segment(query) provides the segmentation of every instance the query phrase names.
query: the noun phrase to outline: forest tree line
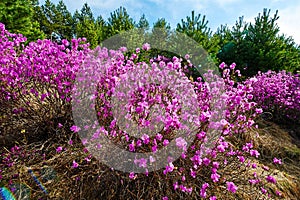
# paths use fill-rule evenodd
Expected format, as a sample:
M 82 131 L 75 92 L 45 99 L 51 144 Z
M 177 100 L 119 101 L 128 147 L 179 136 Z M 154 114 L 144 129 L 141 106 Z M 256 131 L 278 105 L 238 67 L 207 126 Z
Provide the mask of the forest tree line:
M 273 71 L 286 70 L 295 73 L 300 70 L 300 45 L 296 44 L 292 37 L 280 34 L 280 28 L 277 23 L 279 15 L 277 10 L 273 16 L 270 9 L 264 9 L 263 12 L 258 14 L 253 23 L 245 22 L 243 16 L 239 18 L 233 27 L 226 25 L 220 25 L 217 31 L 213 32 L 209 26 L 205 15 L 198 14 L 193 11 L 184 19 L 179 22 L 175 28 L 176 31 L 185 34 L 194 40 L 208 52 L 213 61 L 217 64 L 224 62 L 228 64 L 235 62 L 243 74 L 250 77 L 260 71 L 275 70 Z M 55 4 L 48 0 L 41 6 L 37 0 L 2 0 L 0 3 L 0 22 L 4 23 L 7 30 L 13 33 L 20 33 L 28 38 L 28 42 L 46 38 L 59 42 L 63 39 L 71 40 L 73 38 L 85 37 L 90 44 L 92 48 L 100 44 L 105 40 L 110 37 L 128 30 L 141 29 L 146 31 L 140 34 L 153 31 L 156 27 L 165 30 L 165 34 L 171 33 L 171 25 L 163 18 L 159 18 L 154 24 L 150 25 L 144 13 L 137 22 L 130 16 L 124 7 L 121 7 L 111 13 L 106 21 L 101 15 L 95 17 L 90 7 L 86 2 L 81 9 L 71 13 L 62 0 Z

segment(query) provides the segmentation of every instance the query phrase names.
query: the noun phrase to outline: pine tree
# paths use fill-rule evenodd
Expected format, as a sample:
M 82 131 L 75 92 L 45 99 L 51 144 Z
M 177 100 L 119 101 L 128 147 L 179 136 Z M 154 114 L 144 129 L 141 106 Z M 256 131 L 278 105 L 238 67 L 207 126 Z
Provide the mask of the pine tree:
M 176 31 L 180 32 L 185 34 L 193 39 L 205 48 L 207 47 L 209 42 L 209 38 L 211 37 L 212 32 L 208 26 L 208 20 L 206 20 L 206 16 L 205 15 L 201 17 L 201 13 L 196 16 L 194 11 L 192 11 L 191 16 L 192 17 L 188 16 L 186 17 L 186 21 L 182 19 L 181 21 L 181 25 L 179 22 L 177 25 Z
M 224 27 L 217 32 L 218 35 L 220 40 L 220 45 L 221 47 L 219 52 L 217 56 L 221 62 L 224 62 L 228 64 L 236 63 L 237 64 L 237 68 L 244 71 L 248 68 L 248 65 L 249 55 L 253 53 L 250 47 L 249 48 L 249 44 L 245 39 L 246 35 L 249 24 L 248 23 L 244 21 L 244 17 L 239 17 L 235 24 L 232 28 L 232 30 L 230 30 L 226 27 Z M 246 73 L 241 73 L 244 74 Z
M 182 22 L 177 24 L 177 26 L 176 31 L 177 31 L 186 35 L 194 40 L 202 47 L 208 52 L 212 54 L 216 54 L 218 50 L 218 44 L 219 40 L 216 36 L 212 35 L 212 31 L 211 30 L 208 26 L 209 21 L 207 20 L 205 15 L 201 16 L 201 14 L 195 15 L 195 11 L 192 11 L 191 16 L 187 16 L 185 21 L 183 18 L 181 21 Z
M 77 38 L 86 38 L 88 43 L 90 44 L 91 48 L 93 48 L 97 46 L 98 44 L 98 36 L 96 26 L 94 22 L 90 20 L 86 19 L 82 19 L 84 20 L 77 24 L 76 29 L 76 34 Z
M 280 67 L 278 61 L 274 57 L 275 53 L 282 50 L 278 47 L 276 43 L 276 39 L 279 32 L 279 28 L 276 22 L 279 18 L 277 10 L 273 17 L 270 17 L 270 10 L 264 9 L 262 16 L 260 13 L 255 19 L 254 24 L 250 23 L 246 33 L 245 40 L 248 48 L 251 48 L 252 52 L 248 57 L 248 71 L 250 75 L 254 75 L 258 71 L 266 71 L 269 69 L 275 70 Z
M 58 12 L 55 5 L 50 0 L 46 0 L 44 5 L 42 5 L 40 10 L 38 10 L 38 19 L 42 30 L 46 35 L 48 39 L 55 40 L 59 39 L 59 37 L 56 33 L 56 23 L 55 25 L 56 19 L 56 15 Z
M 27 41 L 33 41 L 39 38 L 44 38 L 44 36 L 42 32 L 41 32 L 39 28 L 39 24 L 35 22 L 33 17 L 34 15 L 34 8 L 36 5 L 36 1 L 32 0 L 16 0 L 12 1 L 8 0 L 2 0 L 0 3 L 0 22 L 4 23 L 6 27 L 7 30 L 13 33 L 20 33 L 27 37 Z
M 107 37 L 106 33 L 107 27 L 106 23 L 102 16 L 101 15 L 97 17 L 95 24 L 96 24 L 97 34 L 98 40 L 97 38 L 98 44 L 99 44 L 106 39 L 107 39 Z
M 96 47 L 99 43 L 100 42 L 102 33 L 100 32 L 100 28 L 96 23 L 91 9 L 86 2 L 79 13 L 77 10 L 76 10 L 73 16 L 74 25 L 75 35 L 78 38 L 86 38 L 88 43 L 90 44 L 92 48 Z M 101 24 L 100 19 L 99 23 Z
M 130 30 L 134 28 L 134 21 L 129 15 L 124 7 L 120 7 L 120 8 L 110 14 L 110 17 L 108 18 L 107 35 L 108 37 L 121 33 L 119 32 Z
M 66 6 L 62 0 L 60 0 L 56 7 L 56 9 L 57 13 L 56 13 L 54 21 L 55 23 L 55 32 L 59 35 L 60 39 L 66 39 L 71 40 L 73 36 L 74 32 L 72 28 L 73 26 L 73 19 L 71 14 L 68 10 Z
M 81 21 L 85 20 L 84 19 L 92 21 L 95 21 L 92 11 L 90 7 L 87 3 L 85 3 L 82 8 L 80 12 L 79 19 Z
M 48 38 L 55 41 L 61 41 L 62 39 L 66 39 L 70 40 L 72 39 L 74 34 L 73 29 L 73 23 L 74 25 L 73 19 L 71 14 L 62 0 L 59 1 L 57 5 L 56 5 L 49 0 L 46 0 L 44 5 L 43 5 L 35 10 L 36 14 L 35 20 L 39 22 L 39 23 L 43 32 L 47 35 L 47 39 Z
M 171 31 L 171 27 L 169 23 L 167 22 L 165 18 L 161 18 L 154 22 L 152 30 L 150 37 L 151 44 L 156 45 L 154 46 L 159 46 L 162 48 L 166 49 L 168 45 L 167 46 L 169 35 L 170 37 Z
M 149 27 L 149 23 L 145 16 L 145 14 L 143 14 L 139 20 L 139 21 L 136 26 L 137 28 L 142 29 L 146 31 L 149 30 L 150 26 Z
M 237 63 L 237 68 L 243 72 L 241 73 L 247 76 L 247 77 L 255 75 L 259 71 L 263 71 L 271 70 L 278 71 L 284 69 L 293 72 L 298 70 L 300 61 L 299 46 L 295 44 L 292 38 L 288 38 L 283 35 L 279 35 L 280 29 L 277 23 L 279 16 L 277 10 L 273 16 L 270 15 L 271 10 L 264 9 L 261 15 L 260 12 L 253 23 L 248 23 L 244 22 L 243 17 L 240 17 L 230 32 L 230 36 L 228 36 L 228 31 L 226 31 L 226 37 L 223 37 L 224 32 L 219 32 L 219 37 L 223 45 L 218 55 L 221 62 L 223 61 L 229 64 L 233 62 Z
M 211 30 L 208 26 L 208 21 L 205 15 L 201 16 L 201 14 L 196 15 L 194 11 L 192 11 L 191 16 L 187 16 L 185 20 L 183 19 L 177 25 L 176 31 L 185 35 L 190 38 L 189 42 L 187 50 L 189 54 L 191 54 L 194 65 L 196 65 L 197 69 L 193 71 L 193 77 L 199 76 L 199 71 L 204 74 L 208 69 L 215 70 L 215 62 L 216 64 L 218 59 L 216 57 L 219 49 L 218 42 L 219 44 L 219 39 L 217 36 L 213 35 Z M 191 48 L 191 50 L 188 49 Z

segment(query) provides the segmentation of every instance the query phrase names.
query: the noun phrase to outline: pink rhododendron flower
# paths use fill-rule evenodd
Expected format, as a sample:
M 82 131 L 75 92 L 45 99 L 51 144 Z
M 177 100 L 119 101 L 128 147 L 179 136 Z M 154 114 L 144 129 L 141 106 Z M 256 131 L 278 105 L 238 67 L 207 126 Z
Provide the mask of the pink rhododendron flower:
M 276 184 L 276 180 L 273 176 L 269 175 L 266 177 L 266 180 L 271 183 Z
M 169 140 L 165 139 L 163 142 L 163 145 L 166 146 L 169 144 Z
M 79 126 L 78 128 L 76 125 L 74 125 L 69 129 L 72 131 L 76 133 L 80 131 L 81 130 Z
M 206 198 L 207 195 L 206 190 L 209 186 L 209 184 L 208 183 L 204 183 L 204 185 L 203 183 L 200 191 L 200 195 L 202 198 Z
M 144 45 L 143 43 L 142 49 L 146 51 L 150 50 L 150 44 L 146 43 Z
M 251 179 L 250 178 L 249 183 L 252 185 L 256 184 L 260 182 L 258 179 Z
M 77 168 L 79 165 L 74 159 L 72 165 L 73 168 Z
M 276 190 L 276 192 L 275 192 L 277 196 L 282 196 L 282 193 L 280 191 Z
M 176 138 L 176 145 L 180 148 L 185 151 L 186 150 L 187 142 L 185 141 L 186 140 L 181 137 L 178 138 Z
M 155 162 L 155 158 L 152 156 L 149 157 L 149 162 L 151 163 Z
M 269 167 L 264 165 L 265 166 L 262 166 L 263 169 L 267 171 L 269 171 Z
M 273 162 L 274 164 L 278 164 L 281 165 L 282 163 L 281 159 L 276 159 L 278 158 L 274 157 Z
M 235 193 L 237 191 L 238 187 L 232 182 L 226 182 L 227 186 L 227 190 L 233 193 Z
M 134 143 L 130 143 L 132 144 L 129 144 L 129 151 L 134 152 L 135 151 L 135 147 Z
M 135 179 L 136 177 L 136 176 L 134 172 L 130 172 L 129 177 L 131 179 Z
M 64 149 L 60 146 L 56 148 L 56 152 L 59 153 Z
M 147 159 L 143 158 L 142 157 L 139 161 L 139 167 L 141 167 L 146 168 L 147 166 Z
M 240 162 L 244 163 L 245 161 L 245 157 L 243 156 L 238 156 Z
M 265 193 L 266 195 L 267 191 L 265 188 L 261 187 L 261 190 L 264 195 Z
M 169 173 L 167 172 L 172 172 L 174 170 L 174 166 L 172 162 L 170 162 L 166 167 L 164 171 L 162 172 L 165 174 Z
M 257 150 L 256 150 L 250 150 L 250 155 L 256 157 L 257 159 L 260 154 Z
M 211 176 L 212 181 L 214 182 L 218 182 L 220 178 L 220 175 L 216 173 L 212 173 Z

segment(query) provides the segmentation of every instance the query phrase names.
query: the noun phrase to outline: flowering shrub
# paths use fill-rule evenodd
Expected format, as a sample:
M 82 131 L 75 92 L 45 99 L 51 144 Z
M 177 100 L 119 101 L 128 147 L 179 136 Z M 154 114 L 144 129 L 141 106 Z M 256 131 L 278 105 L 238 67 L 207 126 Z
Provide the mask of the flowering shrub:
M 239 71 L 235 70 L 235 64 L 228 66 L 223 63 L 219 66 L 223 71 L 222 78 L 209 71 L 194 82 L 186 78 L 185 71 L 193 65 L 185 66 L 180 58 L 165 59 L 159 56 L 146 62 L 138 62 L 139 55 L 144 51 L 150 51 L 150 45 L 146 44 L 131 55 L 125 57 L 126 47 L 115 51 L 98 47 L 93 51 L 89 50 L 87 44 L 80 44 L 82 40 L 73 40 L 70 46 L 64 39 L 61 45 L 45 40 L 39 40 L 26 46 L 21 45 L 26 39 L 20 35 L 11 34 L 6 31 L 3 24 L 0 24 L 0 88 L 1 115 L 13 119 L 25 119 L 27 124 L 40 122 L 53 128 L 47 131 L 56 131 L 68 124 L 71 132 L 82 135 L 82 142 L 93 156 L 95 152 L 102 150 L 101 161 L 109 160 L 116 155 L 121 155 L 117 146 L 130 152 L 140 155 L 124 163 L 115 160 L 120 165 L 133 167 L 127 174 L 127 180 L 134 180 L 144 176 L 153 176 L 161 181 L 170 182 L 175 193 L 181 195 L 191 195 L 198 198 L 222 199 L 222 195 L 238 195 L 239 191 L 255 187 L 262 191 L 256 195 L 272 195 L 268 185 L 277 183 L 268 167 L 264 166 L 255 172 L 260 166 L 253 160 L 261 154 L 254 148 L 252 141 L 239 140 L 255 123 L 255 119 L 262 111 L 253 100 L 254 82 L 252 78 L 243 83 L 236 83 L 233 79 L 234 75 L 240 76 Z M 22 157 L 24 153 L 17 147 L 13 147 L 10 152 L 3 154 L 0 167 L 12 168 L 17 158 Z M 71 116 L 71 99 L 74 113 L 79 112 L 82 117 L 95 115 L 95 109 L 97 117 L 95 121 L 82 120 L 81 124 L 69 124 Z M 160 150 L 172 146 L 169 157 L 156 156 Z M 80 170 L 82 162 L 73 159 L 69 167 L 74 170 Z M 158 163 L 166 163 L 160 171 L 149 170 Z M 88 106 L 93 111 L 85 110 L 85 101 L 81 97 L 93 100 Z M 81 86 L 89 86 L 94 84 L 96 91 L 82 90 Z M 53 149 L 58 154 L 66 153 L 61 145 Z M 102 141 L 106 138 L 113 142 L 109 146 Z M 12 120 L 8 126 L 15 125 L 19 120 Z M 281 160 L 276 158 L 273 163 L 280 164 Z M 91 156 L 85 158 L 86 163 L 90 162 Z M 179 153 L 179 160 L 172 155 Z M 71 139 L 68 145 L 73 145 Z M 141 168 L 144 174 L 139 174 Z M 163 199 L 169 199 L 164 195 Z
M 71 88 L 76 72 L 83 61 L 84 55 L 88 48 L 88 44 L 80 44 L 82 40 L 73 39 L 70 45 L 68 41 L 63 40 L 61 45 L 54 43 L 49 40 L 39 40 L 36 42 L 32 42 L 25 46 L 24 45 L 26 38 L 21 35 L 13 34 L 6 31 L 4 25 L 0 23 L 0 101 L 2 105 L 0 109 L 3 118 L 6 117 L 6 125 L 5 132 L 12 132 L 12 127 L 17 129 L 20 122 L 20 118 L 24 120 L 28 127 L 36 127 L 45 128 L 46 123 L 49 127 L 55 128 L 59 122 L 59 118 L 63 122 L 66 118 L 70 118 L 70 102 Z M 44 122 L 43 126 L 36 123 Z M 44 131 L 37 131 L 41 133 Z
M 287 117 L 289 119 L 296 120 L 296 121 L 300 119 L 300 81 L 299 77 L 285 71 L 281 71 L 277 73 L 273 71 L 269 71 L 264 73 L 259 72 L 256 76 L 247 80 L 246 83 L 252 83 L 253 87 L 252 96 L 253 94 L 253 100 L 266 112 L 272 112 L 274 120 L 282 120 Z
M 275 183 L 272 178 L 263 174 L 255 174 L 255 185 L 252 178 L 245 180 L 246 175 L 241 172 L 258 168 L 251 157 L 258 158 L 259 152 L 255 150 L 251 141 L 243 142 L 237 139 L 255 124 L 254 120 L 262 111 L 253 100 L 252 91 L 253 91 L 252 82 L 236 83 L 232 80 L 232 74 L 241 75 L 235 69 L 235 64 L 228 66 L 222 63 L 223 74 L 222 78 L 209 71 L 196 81 L 192 82 L 185 76 L 184 71 L 191 66 L 183 66 L 180 58 L 165 59 L 159 56 L 155 59 L 151 59 L 147 62 L 137 62 L 139 54 L 150 49 L 147 43 L 143 49 L 139 49 L 133 54 L 127 57 L 123 55 L 124 48 L 114 51 L 98 47 L 92 55 L 88 57 L 83 68 L 84 74 L 94 74 L 79 78 L 85 84 L 79 85 L 85 89 L 79 91 L 76 85 L 76 101 L 81 102 L 74 105 L 81 105 L 85 100 L 80 98 L 87 95 L 85 86 L 97 78 L 97 92 L 93 94 L 91 98 L 96 100 L 96 104 L 92 104 L 87 107 L 97 108 L 97 121 L 90 121 L 83 118 L 84 123 L 71 129 L 76 130 L 85 130 L 84 144 L 88 146 L 89 150 L 95 152 L 99 151 L 104 162 L 115 165 L 120 170 L 126 166 L 133 167 L 127 178 L 136 179 L 141 169 L 147 177 L 153 166 L 160 164 L 161 159 L 165 159 L 165 164 L 160 174 L 160 179 L 172 180 L 174 190 L 204 198 L 210 195 L 214 199 L 214 192 L 222 188 L 227 188 L 227 192 L 236 193 L 239 188 L 244 188 L 248 183 L 253 187 L 264 188 L 268 182 Z M 171 144 L 172 140 L 176 145 L 175 152 L 180 152 L 180 158 L 177 160 L 169 156 L 163 158 L 155 156 L 157 152 Z M 184 134 L 179 136 L 176 133 L 185 126 L 185 121 L 190 121 L 196 134 L 190 143 L 183 138 Z M 130 152 L 141 153 L 134 158 L 126 159 L 126 163 L 121 162 L 123 157 L 128 154 L 120 153 L 116 146 L 120 146 Z M 114 142 L 107 145 L 102 142 L 104 136 Z M 229 168 L 235 169 L 237 173 L 229 174 L 225 171 Z M 183 95 L 175 92 L 176 87 L 185 92 Z M 87 117 L 91 115 L 87 110 L 78 110 L 82 113 L 86 113 Z M 195 186 L 203 184 L 199 194 Z M 191 105 L 187 98 L 196 98 Z M 95 128 L 94 124 L 100 124 L 100 129 Z M 135 121 L 134 129 L 129 121 Z M 185 106 L 191 108 L 191 110 L 185 110 Z M 138 126 L 142 131 L 135 131 Z M 236 180 L 235 175 L 239 176 L 240 180 Z M 191 111 L 199 109 L 199 113 Z M 119 109 L 114 111 L 116 104 Z M 229 141 L 239 142 L 237 144 Z M 173 82 L 170 87 L 169 82 Z M 113 143 L 114 148 L 110 148 Z

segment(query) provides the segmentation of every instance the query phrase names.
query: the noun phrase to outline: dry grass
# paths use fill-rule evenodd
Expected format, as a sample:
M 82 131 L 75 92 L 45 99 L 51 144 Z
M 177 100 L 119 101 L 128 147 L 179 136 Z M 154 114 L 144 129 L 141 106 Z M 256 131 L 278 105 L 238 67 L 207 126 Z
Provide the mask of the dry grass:
M 37 142 L 20 145 L 23 151 L 28 153 L 23 157 L 16 157 L 14 166 L 8 169 L 3 169 L 0 186 L 5 186 L 9 183 L 6 181 L 10 179 L 16 184 L 20 184 L 27 189 L 27 195 L 32 199 L 88 199 L 162 199 L 163 196 L 167 196 L 171 199 L 200 199 L 199 192 L 202 183 L 207 179 L 207 171 L 203 170 L 201 175 L 192 182 L 197 191 L 190 195 L 177 191 L 173 191 L 173 176 L 164 176 L 161 170 L 151 173 L 147 176 L 139 173 L 135 180 L 130 180 L 127 173 L 115 171 L 100 163 L 92 157 L 90 163 L 84 159 L 89 155 L 83 151 L 84 147 L 81 144 L 78 138 L 73 138 L 74 144 L 70 145 L 66 142 L 71 138 L 56 138 L 54 137 L 42 142 Z M 271 122 L 263 121 L 259 121 L 260 129 L 247 133 L 242 139 L 247 141 L 253 140 L 255 146 L 261 154 L 261 158 L 252 160 L 252 162 L 257 162 L 259 166 L 266 165 L 272 169 L 276 169 L 272 162 L 273 157 L 282 158 L 284 164 L 278 168 L 275 172 L 278 183 L 276 187 L 270 183 L 266 186 L 274 193 L 278 188 L 282 193 L 282 199 L 299 199 L 300 195 L 300 168 L 300 149 L 295 139 L 289 133 L 289 131 L 298 131 L 297 127 L 287 130 Z M 224 185 L 214 186 L 214 190 L 208 193 L 208 195 L 213 194 L 219 196 L 219 199 L 264 199 L 268 198 L 260 192 L 259 188 L 251 187 L 247 184 L 247 180 L 252 175 L 252 171 L 246 170 L 242 167 L 238 167 L 238 163 L 233 162 L 218 173 L 229 179 L 234 180 L 241 186 L 236 194 L 227 193 Z M 28 173 L 28 169 L 32 169 L 33 173 L 44 187 L 42 187 L 35 181 L 32 174 Z M 59 146 L 63 146 L 67 149 L 58 154 L 55 149 Z M 78 168 L 72 168 L 72 163 L 75 159 L 79 164 Z M 2 146 L 1 153 L 8 153 L 8 149 Z M 19 193 L 20 199 L 26 199 L 25 193 Z M 181 165 L 182 160 L 180 160 L 174 164 Z M 261 137 L 255 137 L 258 132 Z M 266 173 L 263 171 L 258 171 L 258 173 Z

